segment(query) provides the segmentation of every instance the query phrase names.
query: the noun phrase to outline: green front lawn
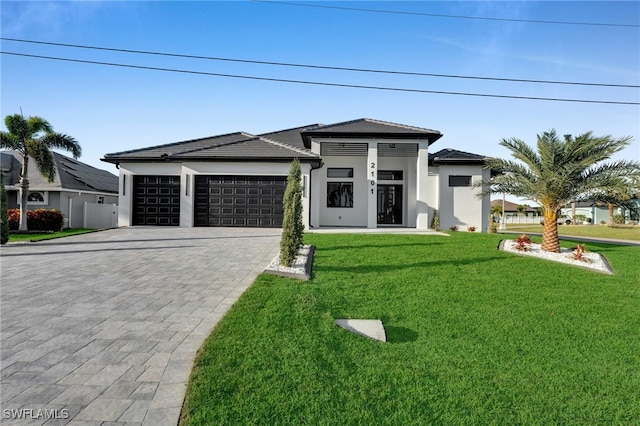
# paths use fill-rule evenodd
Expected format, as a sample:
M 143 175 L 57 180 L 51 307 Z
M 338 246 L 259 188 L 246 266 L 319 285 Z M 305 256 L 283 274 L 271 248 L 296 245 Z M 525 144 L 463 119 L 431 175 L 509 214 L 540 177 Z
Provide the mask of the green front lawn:
M 612 276 L 567 265 L 496 251 L 499 240 L 505 236 L 456 232 L 450 236 L 306 234 L 306 243 L 317 245 L 312 281 L 303 282 L 262 274 L 213 331 L 197 357 L 182 414 L 181 425 L 238 424 L 311 424 L 315 425 L 424 424 L 462 425 L 482 424 L 640 424 L 640 270 L 637 265 L 638 248 L 587 243 L 587 248 L 606 255 L 615 272 Z M 387 344 L 352 334 L 334 325 L 335 318 L 381 318 L 387 331 Z
M 17 233 L 9 232 L 9 243 L 14 242 L 32 242 L 45 240 L 87 233 L 96 231 L 95 229 L 87 228 L 73 228 L 69 229 L 64 229 L 60 231 L 56 232 L 28 233 Z

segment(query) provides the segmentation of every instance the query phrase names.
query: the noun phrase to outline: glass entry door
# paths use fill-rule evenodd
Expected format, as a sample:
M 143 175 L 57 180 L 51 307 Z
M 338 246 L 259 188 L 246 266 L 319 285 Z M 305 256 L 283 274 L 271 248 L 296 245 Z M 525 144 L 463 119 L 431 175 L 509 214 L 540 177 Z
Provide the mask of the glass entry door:
M 401 225 L 403 219 L 402 204 L 402 199 L 403 185 L 392 185 L 378 184 L 377 189 L 377 224 L 390 224 Z

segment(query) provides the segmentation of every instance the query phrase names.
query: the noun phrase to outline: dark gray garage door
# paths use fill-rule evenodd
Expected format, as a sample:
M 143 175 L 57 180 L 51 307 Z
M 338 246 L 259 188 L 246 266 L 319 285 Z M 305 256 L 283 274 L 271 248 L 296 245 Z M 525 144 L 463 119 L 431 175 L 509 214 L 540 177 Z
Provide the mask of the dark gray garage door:
M 286 176 L 224 176 L 200 175 L 195 177 L 195 226 L 276 227 L 282 227 L 283 211 L 282 201 L 286 185 Z
M 180 176 L 143 176 L 136 175 L 133 180 L 134 196 L 133 225 L 147 225 L 178 226 L 180 214 Z

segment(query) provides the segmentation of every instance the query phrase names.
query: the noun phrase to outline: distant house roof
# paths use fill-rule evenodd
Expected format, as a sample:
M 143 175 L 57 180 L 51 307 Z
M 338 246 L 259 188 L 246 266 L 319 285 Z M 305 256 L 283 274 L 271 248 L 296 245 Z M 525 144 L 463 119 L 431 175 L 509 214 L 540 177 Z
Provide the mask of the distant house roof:
M 504 211 L 507 212 L 517 212 L 519 204 L 504 200 Z M 491 200 L 490 205 L 491 203 L 491 207 L 498 205 L 502 207 L 503 200 L 499 199 L 495 199 L 497 200 Z M 536 208 L 531 207 L 527 205 L 525 212 L 537 212 Z
M 427 140 L 430 145 L 443 136 L 439 131 L 366 118 L 363 118 L 329 125 L 319 126 L 302 132 L 302 136 L 305 148 L 310 148 L 312 137 L 335 138 L 387 138 L 404 139 Z
M 64 190 L 101 192 L 118 194 L 118 177 L 107 171 L 95 168 L 79 161 L 56 152 L 53 153 L 56 175 L 53 182 L 49 182 L 39 172 L 33 159 L 29 163 L 29 181 L 31 190 Z M 17 187 L 20 179 L 20 170 L 22 166 L 22 156 L 16 151 L 1 151 L 0 156 L 0 166 L 2 170 L 5 187 Z
M 442 165 L 449 164 L 453 165 L 468 164 L 484 164 L 488 157 L 453 149 L 443 149 L 435 153 L 429 155 L 429 165 Z
M 122 161 L 210 161 L 214 160 L 233 161 L 267 161 L 290 161 L 297 157 L 301 161 L 319 161 L 319 157 L 303 147 L 285 143 L 294 137 L 295 128 L 288 131 L 276 132 L 258 136 L 245 132 L 239 132 L 186 141 L 115 153 L 105 155 L 102 160 L 108 162 L 116 164 Z M 278 136 L 279 132 L 285 141 L 275 140 L 266 136 Z

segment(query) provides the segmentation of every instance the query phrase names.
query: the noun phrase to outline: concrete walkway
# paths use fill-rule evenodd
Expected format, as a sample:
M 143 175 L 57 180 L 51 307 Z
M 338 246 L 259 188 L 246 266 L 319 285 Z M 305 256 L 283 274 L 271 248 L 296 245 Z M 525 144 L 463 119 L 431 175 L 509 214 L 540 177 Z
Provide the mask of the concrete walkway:
M 116 229 L 44 242 L 3 246 L 1 250 L 0 338 L 1 360 L 1 424 L 6 425 L 176 425 L 178 420 L 195 354 L 216 323 L 277 253 L 281 230 L 234 228 L 141 228 Z

